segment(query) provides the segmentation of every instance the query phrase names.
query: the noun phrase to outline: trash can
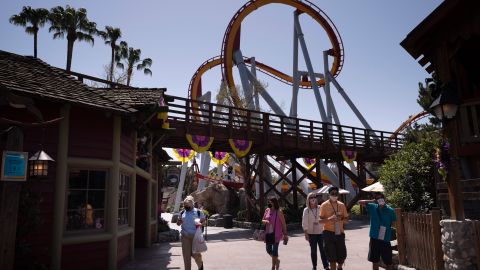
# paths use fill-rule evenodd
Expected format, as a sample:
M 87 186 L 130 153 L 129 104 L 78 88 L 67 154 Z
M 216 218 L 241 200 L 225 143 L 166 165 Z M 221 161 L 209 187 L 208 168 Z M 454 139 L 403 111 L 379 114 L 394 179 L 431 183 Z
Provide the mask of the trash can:
M 224 222 L 224 228 L 232 228 L 233 226 L 233 216 L 229 214 L 225 214 L 224 216 L 223 214 Z

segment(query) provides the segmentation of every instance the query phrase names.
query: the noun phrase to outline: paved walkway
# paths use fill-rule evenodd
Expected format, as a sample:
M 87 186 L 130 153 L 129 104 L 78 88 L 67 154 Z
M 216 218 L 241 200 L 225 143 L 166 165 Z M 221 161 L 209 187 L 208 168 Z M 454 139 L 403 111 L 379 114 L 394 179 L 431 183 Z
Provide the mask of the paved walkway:
M 227 269 L 238 270 L 270 270 L 270 258 L 265 251 L 265 246 L 263 242 L 253 241 L 251 237 L 253 231 L 239 228 L 227 229 L 216 227 L 208 227 L 207 232 L 208 251 L 203 256 L 205 270 L 223 270 Z M 160 270 L 183 269 L 183 261 L 180 242 L 155 244 L 151 249 L 136 249 L 135 260 L 127 264 L 122 270 Z M 351 270 L 364 270 L 371 269 L 371 264 L 367 261 L 368 245 L 368 224 L 360 221 L 349 221 L 346 232 L 346 242 L 348 255 L 344 269 Z M 308 243 L 304 239 L 302 231 L 289 232 L 290 239 L 287 246 L 281 245 L 279 249 L 279 255 L 281 262 L 280 269 L 287 270 L 311 269 L 310 250 Z M 161 214 L 165 219 L 169 218 L 168 214 Z M 178 228 L 173 223 L 170 228 Z M 191 265 L 195 265 L 193 259 Z M 320 258 L 318 258 L 320 267 Z

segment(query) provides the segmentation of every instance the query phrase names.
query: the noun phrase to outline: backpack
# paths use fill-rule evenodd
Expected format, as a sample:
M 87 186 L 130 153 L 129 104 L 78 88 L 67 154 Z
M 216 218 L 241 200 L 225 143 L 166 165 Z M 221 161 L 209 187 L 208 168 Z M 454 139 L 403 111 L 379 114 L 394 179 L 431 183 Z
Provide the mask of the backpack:
M 197 209 L 197 214 L 198 218 L 201 218 L 201 210 Z M 182 210 L 180 213 L 180 216 L 182 216 L 185 211 L 186 210 Z M 204 225 L 202 223 L 201 229 L 203 233 L 204 231 Z

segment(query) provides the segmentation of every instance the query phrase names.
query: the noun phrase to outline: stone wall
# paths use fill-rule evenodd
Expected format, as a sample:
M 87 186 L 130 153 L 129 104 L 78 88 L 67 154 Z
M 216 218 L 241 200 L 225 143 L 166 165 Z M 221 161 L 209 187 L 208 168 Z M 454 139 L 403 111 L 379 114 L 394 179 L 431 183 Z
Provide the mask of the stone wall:
M 474 222 L 469 220 L 461 221 L 447 219 L 440 221 L 442 237 L 442 249 L 444 254 L 445 270 L 474 270 L 478 269 L 476 263 L 476 240 Z

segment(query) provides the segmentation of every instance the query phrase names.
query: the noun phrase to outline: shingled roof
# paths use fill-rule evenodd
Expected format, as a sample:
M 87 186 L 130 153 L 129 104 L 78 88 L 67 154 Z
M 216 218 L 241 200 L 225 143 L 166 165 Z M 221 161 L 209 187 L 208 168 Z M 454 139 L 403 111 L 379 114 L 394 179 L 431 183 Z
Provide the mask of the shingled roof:
M 93 89 L 82 83 L 69 74 L 64 70 L 51 66 L 37 58 L 22 56 L 0 50 L 0 87 L 15 92 L 39 97 L 59 102 L 66 102 L 100 109 L 126 113 L 136 112 L 137 110 L 120 99 L 114 98 L 109 98 L 104 91 Z
M 136 108 L 144 106 L 155 105 L 159 102 L 160 99 L 163 95 L 167 88 L 138 88 L 120 89 L 116 88 L 112 89 L 100 89 L 100 88 L 96 91 L 102 92 L 104 96 L 108 97 L 110 99 Z

